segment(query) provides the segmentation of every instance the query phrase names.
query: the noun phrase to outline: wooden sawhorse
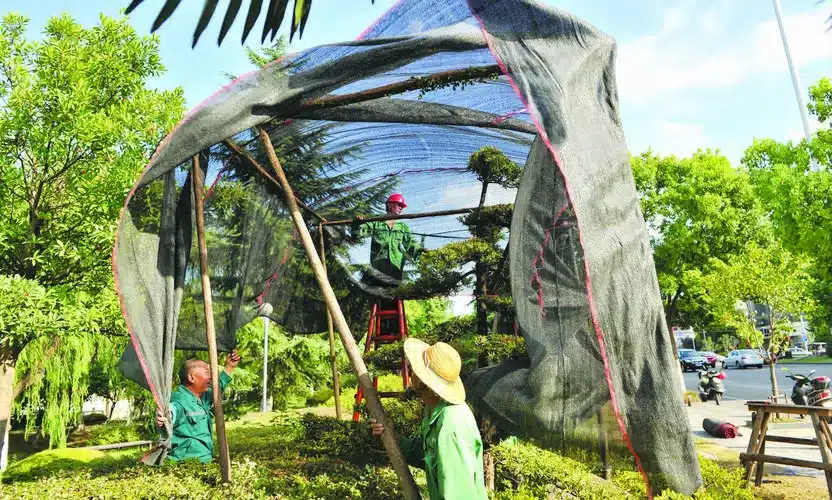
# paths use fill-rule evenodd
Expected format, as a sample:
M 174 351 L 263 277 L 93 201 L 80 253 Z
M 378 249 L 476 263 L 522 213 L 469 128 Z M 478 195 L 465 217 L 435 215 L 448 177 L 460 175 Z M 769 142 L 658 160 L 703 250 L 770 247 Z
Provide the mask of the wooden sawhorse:
M 757 412 L 749 442 L 747 452 L 740 454 L 739 458 L 746 471 L 745 477 L 746 483 L 750 480 L 756 469 L 755 485 L 760 486 L 762 482 L 764 463 L 771 463 L 824 470 L 829 494 L 832 499 L 832 431 L 827 421 L 832 415 L 832 408 L 810 406 L 775 404 L 765 401 L 748 401 L 746 404 L 750 412 Z M 785 414 L 810 415 L 816 438 L 814 439 L 767 435 L 768 424 L 772 414 Z M 821 454 L 822 462 L 772 456 L 765 453 L 766 441 L 815 446 L 819 448 Z

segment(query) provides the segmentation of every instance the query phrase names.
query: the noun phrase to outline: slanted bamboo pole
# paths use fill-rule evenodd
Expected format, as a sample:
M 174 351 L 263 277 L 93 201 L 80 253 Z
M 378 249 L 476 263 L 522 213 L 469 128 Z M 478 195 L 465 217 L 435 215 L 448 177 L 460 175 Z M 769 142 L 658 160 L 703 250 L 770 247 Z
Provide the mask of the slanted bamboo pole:
M 276 187 L 280 188 L 279 183 L 246 151 L 232 140 L 226 138 L 223 142 L 227 147 L 236 153 L 242 158 L 249 162 L 264 178 L 272 183 Z M 325 221 L 325 219 L 310 207 L 295 197 L 297 204 L 320 221 Z
M 398 444 L 398 436 L 384 411 L 365 364 L 324 270 L 316 249 L 299 209 L 288 181 L 277 157 L 267 132 L 260 127 L 259 134 L 273 168 L 279 181 L 295 227 L 299 234 L 309 262 L 313 270 L 346 352 L 357 375 L 359 384 L 366 396 L 368 408 L 373 418 L 383 425 L 385 430 L 381 437 L 392 464 L 398 476 L 404 497 L 410 499 L 419 499 L 420 495 Z
M 193 157 L 192 182 L 192 189 L 196 214 L 197 236 L 200 258 L 201 279 L 206 325 L 206 334 L 212 383 L 213 403 L 219 452 L 219 460 L 222 478 L 223 482 L 230 482 L 230 459 L 222 405 L 222 394 L 219 383 L 219 370 L 216 337 L 213 314 L 212 295 L 208 270 L 207 249 L 205 235 L 204 212 L 204 178 L 199 162 L 199 155 Z
M 340 399 L 340 393 L 339 374 L 337 364 L 337 359 L 335 350 L 334 329 L 332 315 L 327 307 L 327 316 L 328 336 L 330 351 L 330 356 L 333 378 L 333 392 L 335 404 L 336 416 L 339 420 L 342 418 L 342 411 Z M 325 247 L 324 228 L 323 224 L 319 224 L 319 253 L 325 277 L 328 275 L 326 261 Z

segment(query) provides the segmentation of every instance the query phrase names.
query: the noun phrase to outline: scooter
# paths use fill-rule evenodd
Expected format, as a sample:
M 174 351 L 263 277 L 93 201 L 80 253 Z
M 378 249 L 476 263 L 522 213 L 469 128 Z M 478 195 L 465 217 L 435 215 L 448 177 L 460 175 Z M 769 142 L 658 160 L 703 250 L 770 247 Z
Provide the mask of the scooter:
M 787 377 L 795 382 L 791 397 L 793 404 L 798 405 L 832 407 L 832 389 L 830 385 L 830 378 L 826 376 L 811 377 L 815 372 L 815 370 L 810 370 L 807 375 L 793 373 L 785 367 L 782 369 L 787 373 Z
M 722 399 L 725 391 L 723 381 L 725 378 L 725 373 L 720 369 L 713 368 L 702 370 L 698 373 L 699 379 L 699 397 L 702 402 L 706 402 L 710 400 L 715 401 L 716 405 L 720 405 Z

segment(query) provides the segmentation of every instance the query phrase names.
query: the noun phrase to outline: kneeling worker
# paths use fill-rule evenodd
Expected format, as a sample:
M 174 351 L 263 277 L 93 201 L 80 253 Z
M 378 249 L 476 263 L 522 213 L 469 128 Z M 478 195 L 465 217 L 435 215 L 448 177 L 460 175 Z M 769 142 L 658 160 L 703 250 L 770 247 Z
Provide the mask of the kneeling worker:
M 413 439 L 401 438 L 400 445 L 408 464 L 425 469 L 430 499 L 488 499 L 484 482 L 483 463 L 483 446 L 477 423 L 465 400 L 465 388 L 460 378 L 461 360 L 456 350 L 448 344 L 440 342 L 430 346 L 418 339 L 408 338 L 404 344 L 404 352 L 412 374 L 411 385 L 425 406 L 419 436 Z M 371 419 L 373 436 L 380 436 L 384 431 L 383 425 Z
M 172 394 L 170 404 L 172 435 L 171 440 L 172 447 L 167 457 L 175 461 L 196 458 L 205 464 L 213 459 L 212 453 L 213 441 L 212 435 L 213 425 L 213 393 L 211 387 L 211 373 L 209 364 L 202 360 L 192 359 L 185 362 L 180 370 L 180 385 Z M 228 355 L 224 368 L 219 377 L 220 388 L 223 392 L 231 380 L 231 375 L 241 359 L 235 350 Z M 167 420 L 161 409 L 157 409 L 156 426 L 163 427 Z

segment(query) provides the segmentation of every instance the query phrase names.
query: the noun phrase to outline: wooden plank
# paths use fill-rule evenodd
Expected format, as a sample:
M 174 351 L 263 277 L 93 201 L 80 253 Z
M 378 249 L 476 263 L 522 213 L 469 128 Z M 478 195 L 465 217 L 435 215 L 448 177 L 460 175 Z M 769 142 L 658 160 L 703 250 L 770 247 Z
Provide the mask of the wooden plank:
M 275 152 L 268 133 L 260 127 L 259 135 L 273 169 L 279 182 L 294 225 L 300 237 L 309 263 L 324 297 L 325 302 L 333 318 L 334 323 L 348 357 L 357 376 L 359 386 L 365 394 L 368 409 L 373 418 L 383 425 L 385 429 L 381 437 L 393 467 L 397 474 L 404 497 L 408 499 L 421 499 L 420 494 L 398 444 L 398 437 L 382 406 L 361 354 L 338 302 L 334 290 L 329 282 L 308 229 L 294 197 L 293 192 Z
M 813 446 L 819 445 L 816 439 L 806 438 L 798 438 L 792 437 L 771 435 L 767 435 L 764 441 L 771 442 L 776 442 L 792 444 L 806 445 Z
M 781 457 L 762 454 L 742 453 L 739 456 L 741 462 L 745 463 L 748 462 L 761 462 L 770 463 L 815 469 L 820 470 L 832 471 L 832 465 L 823 463 L 786 457 Z
M 755 486 L 761 486 L 764 472 L 764 466 L 765 462 L 758 462 L 757 467 L 755 481 Z M 767 438 L 764 438 L 760 447 L 759 454 L 765 454 L 765 451 Z
M 200 259 L 201 282 L 206 326 L 206 335 L 212 384 L 213 405 L 219 452 L 219 458 L 222 480 L 230 483 L 230 459 L 222 403 L 222 393 L 219 382 L 219 370 L 216 337 L 213 313 L 211 285 L 209 276 L 204 217 L 204 184 L 203 173 L 199 163 L 199 155 L 193 156 L 192 184 L 197 226 L 197 236 Z
M 828 466 L 832 465 L 830 461 L 830 451 L 825 439 L 819 418 L 816 414 L 812 413 L 810 416 L 812 420 L 814 429 L 818 443 L 818 447 L 820 450 L 823 463 Z M 828 491 L 832 496 L 832 470 L 826 469 L 825 473 Z
M 813 414 L 825 417 L 832 417 L 832 408 L 810 406 L 777 404 L 761 401 L 747 401 L 746 405 L 749 411 L 789 414 L 806 415 Z
M 754 421 L 754 425 L 750 436 L 746 454 L 755 454 L 758 445 L 756 445 L 760 438 L 760 432 L 762 425 L 764 413 L 758 413 Z M 757 462 L 748 462 L 744 464 L 746 469 L 745 474 L 745 479 L 746 483 L 751 480 Z

